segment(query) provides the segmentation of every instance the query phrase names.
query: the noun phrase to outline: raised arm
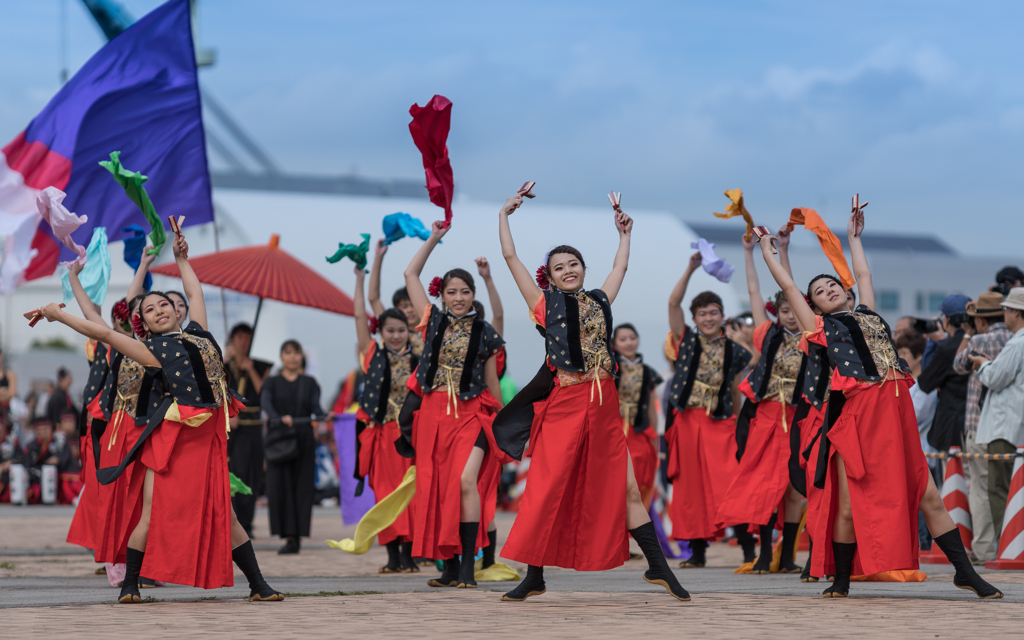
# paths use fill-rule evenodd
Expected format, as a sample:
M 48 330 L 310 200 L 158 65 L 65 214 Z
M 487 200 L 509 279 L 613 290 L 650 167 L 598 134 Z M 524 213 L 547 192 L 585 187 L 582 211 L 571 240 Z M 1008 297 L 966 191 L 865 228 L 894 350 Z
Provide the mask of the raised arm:
M 864 227 L 863 214 L 853 213 L 848 223 L 848 240 L 851 251 L 853 274 L 858 288 L 860 303 L 872 310 L 876 309 L 871 274 L 860 237 Z
M 780 286 L 796 315 L 799 324 L 804 331 L 814 331 L 816 324 L 816 316 L 807 303 L 802 292 L 794 282 L 792 277 L 785 269 L 772 251 L 771 241 L 774 237 L 766 234 L 760 241 L 763 256 L 773 277 Z
M 374 314 L 379 317 L 385 310 L 385 305 L 381 302 L 380 293 L 380 288 L 381 268 L 384 256 L 389 248 L 384 244 L 384 238 L 378 241 L 371 270 L 367 295 L 370 306 Z
M 56 321 L 64 324 L 84 336 L 106 343 L 121 353 L 145 366 L 152 367 L 161 367 L 160 362 L 147 347 L 144 343 L 133 338 L 119 333 L 110 328 L 72 315 L 64 311 L 56 304 L 52 303 L 43 307 L 41 311 L 49 323 Z
M 696 252 L 691 256 L 683 275 L 672 290 L 669 300 L 669 319 L 670 329 L 673 335 L 677 340 L 682 337 L 685 330 L 685 315 L 681 305 L 685 296 L 689 281 L 694 271 L 701 266 L 702 260 L 700 252 Z
M 524 299 L 531 311 L 534 309 L 543 294 L 536 284 L 533 275 L 518 257 L 510 229 L 508 218 L 514 210 L 522 204 L 522 195 L 518 194 L 507 199 L 499 214 L 499 234 L 503 256 Z
M 478 273 L 484 281 L 488 294 L 489 302 L 491 307 L 490 322 L 499 336 L 503 335 L 503 308 L 500 296 L 494 284 L 490 269 L 489 263 L 485 257 L 480 257 L 475 260 L 478 267 Z
M 432 225 L 431 235 L 421 246 L 412 259 L 404 273 L 405 281 L 411 304 L 418 310 L 425 309 L 430 303 L 429 299 L 420 279 L 422 271 L 429 256 L 444 235 L 449 231 L 450 227 L 445 227 L 442 221 L 435 221 Z
M 150 255 L 147 251 L 153 247 L 149 246 L 143 252 L 141 257 L 140 264 L 133 278 L 126 295 L 126 300 L 130 301 L 137 296 L 145 292 L 144 286 L 146 275 L 148 274 L 150 267 L 157 257 L 156 255 Z
M 81 284 L 78 275 L 84 266 L 76 261 L 70 264 L 69 282 L 76 300 L 84 316 L 87 320 L 101 325 L 105 327 L 109 327 L 90 298 L 89 298 Z
M 633 225 L 633 221 L 626 213 L 616 212 L 615 217 L 616 229 L 619 235 L 619 245 L 614 260 L 612 269 L 601 289 L 609 297 L 609 302 L 613 303 L 620 289 L 628 267 L 631 232 Z
M 791 236 L 791 231 L 787 225 L 782 226 L 776 233 L 777 241 L 777 248 L 779 252 L 779 256 L 780 262 L 785 270 L 792 276 L 793 272 L 791 266 L 788 252 L 788 248 L 790 244 Z
M 174 238 L 173 251 L 182 280 L 184 292 L 189 301 L 189 318 L 199 324 L 204 330 L 208 330 L 208 323 L 206 307 L 201 284 L 190 265 L 187 258 L 188 246 L 183 234 Z
M 754 262 L 753 251 L 756 241 L 752 238 L 748 241 L 744 235 L 742 242 L 744 249 L 746 277 L 751 311 L 755 326 L 759 326 L 769 320 L 765 307 L 765 303 L 762 295 L 760 291 L 759 280 Z
M 364 296 L 364 289 L 365 271 L 356 267 L 355 272 L 356 279 L 353 297 L 354 307 L 354 313 L 358 343 L 358 349 L 361 359 L 366 352 L 372 340 L 367 321 L 367 317 Z

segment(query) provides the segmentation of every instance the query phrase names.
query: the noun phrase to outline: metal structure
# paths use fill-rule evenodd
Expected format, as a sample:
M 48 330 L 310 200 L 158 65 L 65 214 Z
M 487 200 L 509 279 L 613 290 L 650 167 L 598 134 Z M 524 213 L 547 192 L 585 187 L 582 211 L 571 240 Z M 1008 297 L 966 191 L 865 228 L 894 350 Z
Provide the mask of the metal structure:
M 201 88 L 205 116 L 211 116 L 228 138 L 223 138 L 208 126 L 204 127 L 209 148 L 231 168 L 227 171 L 210 170 L 211 182 L 214 187 L 256 190 L 313 193 L 365 195 L 420 198 L 428 195 L 421 181 L 405 179 L 382 180 L 351 175 L 329 176 L 294 174 L 282 172 L 256 141 L 241 127 L 224 106 L 205 89 Z M 133 24 L 135 19 L 115 0 L 81 0 L 107 39 L 111 40 Z M 197 66 L 211 66 L 215 61 L 214 50 L 199 47 L 197 42 L 196 51 Z M 191 0 L 193 33 L 196 33 L 196 0 Z

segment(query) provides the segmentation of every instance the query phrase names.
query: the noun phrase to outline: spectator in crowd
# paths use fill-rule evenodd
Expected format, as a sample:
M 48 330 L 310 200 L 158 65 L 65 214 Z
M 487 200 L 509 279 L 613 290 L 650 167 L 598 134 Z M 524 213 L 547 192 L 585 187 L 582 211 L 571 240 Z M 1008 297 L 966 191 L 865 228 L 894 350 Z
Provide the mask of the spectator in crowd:
M 309 537 L 315 489 L 316 455 L 317 441 L 314 420 L 325 416 L 320 404 L 320 389 L 316 380 L 303 374 L 304 358 L 300 344 L 293 339 L 282 344 L 281 357 L 283 368 L 281 373 L 266 380 L 262 387 L 260 406 L 269 419 L 265 451 L 267 460 L 266 480 L 271 534 L 281 536 L 287 543 L 279 549 L 278 554 L 295 554 L 300 552 L 300 537 Z
M 975 335 L 968 337 L 966 333 L 954 362 L 954 368 L 958 374 L 969 374 L 965 419 L 964 451 L 968 453 L 988 453 L 987 445 L 977 443 L 976 439 L 983 398 L 983 386 L 969 356 L 973 354 L 983 354 L 995 359 L 1012 335 L 1004 323 L 1003 296 L 996 292 L 985 291 L 967 306 L 967 312 L 974 320 Z M 993 526 L 988 490 L 988 461 L 981 459 L 967 459 L 963 467 L 968 485 L 970 510 L 973 529 L 972 553 L 975 561 L 982 562 L 995 559 L 998 535 Z
M 10 413 L 10 406 L 11 400 L 17 396 L 17 377 L 14 372 L 6 368 L 6 362 L 4 354 L 0 350 L 0 420 L 7 419 Z
M 909 388 L 916 415 L 922 448 L 925 453 L 932 453 L 936 451 L 928 442 L 928 437 L 935 415 L 938 399 L 936 390 L 924 392 L 919 384 Z M 918 378 L 921 374 L 921 367 L 926 339 L 914 330 L 900 335 L 895 342 L 898 355 L 906 361 L 910 367 L 913 377 Z M 927 550 L 931 548 L 931 538 L 922 513 L 918 512 L 918 532 L 921 549 Z M 935 475 L 938 461 L 933 458 L 928 458 L 929 470 Z M 937 480 L 941 485 L 941 478 Z
M 1008 294 L 1010 289 L 1017 287 L 1024 287 L 1024 273 L 1017 266 L 1006 266 L 997 273 L 995 278 L 996 284 L 990 287 L 990 291 L 994 291 L 1004 296 Z
M 12 463 L 18 462 L 21 452 L 21 448 L 13 428 L 13 424 L 7 420 L 0 420 L 0 503 L 10 502 L 9 488 L 10 478 L 10 467 Z
M 917 380 L 925 394 L 938 389 L 938 403 L 934 420 L 927 441 L 938 451 L 948 451 L 950 446 L 960 446 L 964 425 L 968 376 L 959 374 L 954 370 L 953 363 L 963 339 L 965 332 L 961 325 L 967 321 L 966 308 L 969 298 L 961 294 L 952 294 L 944 299 L 940 308 L 942 326 L 949 337 L 937 344 L 932 358 L 924 367 Z
M 1001 305 L 1004 309 L 1004 319 L 1007 329 L 1014 334 L 993 361 L 986 353 L 967 355 L 977 370 L 980 383 L 988 389 L 979 419 L 976 444 L 986 445 L 989 453 L 1014 453 L 1017 446 L 1024 444 L 1024 288 L 1018 287 L 1011 290 Z M 1001 531 L 1013 466 L 1013 460 L 990 460 L 988 466 L 988 491 L 994 529 L 997 537 Z
M 893 328 L 894 340 L 898 341 L 901 337 L 908 336 L 918 335 L 919 333 L 915 326 L 916 318 L 909 316 L 904 316 L 897 321 Z
M 47 403 L 46 416 L 53 425 L 61 425 L 64 414 L 71 413 L 77 424 L 78 411 L 73 402 L 69 391 L 73 380 L 72 374 L 66 369 L 62 367 L 58 371 L 58 377 L 57 386 L 51 394 Z
M 69 471 L 73 465 L 73 461 L 67 440 L 62 432 L 55 430 L 53 422 L 45 415 L 41 415 L 34 418 L 32 422 L 33 439 L 26 443 L 24 447 L 24 463 L 29 469 L 29 503 L 35 504 L 42 502 L 42 475 L 44 466 L 55 466 L 59 477 L 60 473 Z M 58 485 L 58 497 L 62 493 Z

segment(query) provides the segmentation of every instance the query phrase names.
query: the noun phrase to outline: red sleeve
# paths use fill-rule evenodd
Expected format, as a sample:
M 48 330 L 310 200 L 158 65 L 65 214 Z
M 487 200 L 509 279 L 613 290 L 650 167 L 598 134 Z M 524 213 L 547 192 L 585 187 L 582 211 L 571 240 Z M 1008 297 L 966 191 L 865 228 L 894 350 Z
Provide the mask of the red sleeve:
M 363 373 L 367 372 L 373 357 L 379 347 L 376 340 L 372 340 L 360 362 L 361 368 Z
M 816 316 L 816 326 L 814 331 L 804 331 L 804 338 L 808 341 L 827 347 L 828 345 L 823 327 L 823 320 L 820 316 Z
M 546 311 L 546 298 L 543 294 L 531 312 L 531 320 L 536 324 L 545 327 Z
M 765 322 L 756 327 L 753 336 L 753 343 L 755 350 L 759 352 L 763 351 L 763 343 L 767 332 L 773 324 L 770 320 Z

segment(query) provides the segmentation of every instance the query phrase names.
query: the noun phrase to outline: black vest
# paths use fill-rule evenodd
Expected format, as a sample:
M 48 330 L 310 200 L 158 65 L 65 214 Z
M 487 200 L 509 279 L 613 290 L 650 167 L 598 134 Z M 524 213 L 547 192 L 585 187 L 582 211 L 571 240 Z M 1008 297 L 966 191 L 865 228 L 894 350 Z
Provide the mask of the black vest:
M 826 353 L 832 367 L 844 376 L 870 382 L 879 382 L 886 373 L 878 371 L 868 345 L 857 320 L 847 313 L 840 313 L 823 316 L 823 327 L 827 343 Z M 856 312 L 866 315 L 879 317 L 887 333 L 891 336 L 890 326 L 877 314 L 864 305 L 858 305 Z M 907 375 L 911 375 L 910 369 L 904 360 L 898 358 L 899 369 Z
M 146 422 L 148 415 L 157 409 L 163 398 L 163 391 L 160 383 L 152 370 L 146 369 L 144 373 L 141 383 L 137 400 L 135 418 L 135 424 L 140 426 Z M 110 372 L 100 398 L 99 404 L 104 415 L 108 420 L 112 417 L 117 399 L 117 389 L 121 366 L 126 357 L 115 349 L 111 349 L 111 356 Z
M 472 325 L 470 337 L 463 368 L 459 382 L 459 400 L 467 401 L 480 395 L 486 387 L 484 376 L 484 368 L 487 360 L 498 352 L 505 343 L 489 323 L 475 316 Z M 423 352 L 415 372 L 416 378 L 424 392 L 428 392 L 432 389 L 439 365 L 439 355 L 445 331 L 449 324 L 450 315 L 431 305 Z
M 771 380 L 771 373 L 778 350 L 786 337 L 786 331 L 776 322 L 766 331 L 759 360 L 757 366 L 747 377 L 747 381 L 754 395 L 754 401 L 759 402 L 764 398 Z M 806 354 L 801 361 L 800 370 L 794 386 L 794 395 L 791 401 L 795 404 L 799 397 L 799 390 L 803 388 L 804 369 L 807 362 Z
M 83 414 L 85 409 L 103 390 L 109 370 L 109 366 L 106 358 L 108 350 L 107 344 L 97 341 L 94 353 L 94 357 L 90 367 L 83 394 Z
M 554 289 L 544 291 L 546 312 L 544 330 L 548 363 L 560 370 L 578 373 L 585 373 L 585 360 L 581 345 L 581 331 L 579 319 L 579 305 L 576 295 L 587 295 L 600 305 L 604 317 L 606 329 L 606 344 L 610 355 L 611 351 L 613 324 L 610 303 L 606 294 L 600 289 L 575 294 L 570 294 Z M 612 357 L 613 373 L 618 369 L 617 361 Z
M 177 335 L 157 335 L 147 339 L 146 344 L 161 363 L 161 368 L 152 372 L 163 382 L 163 391 L 180 405 L 205 408 L 218 406 L 212 385 L 220 383 L 209 380 L 199 347 Z M 213 335 L 201 327 L 197 322 L 193 321 L 183 331 L 210 341 L 223 365 L 222 352 Z M 229 389 L 229 393 L 241 400 L 237 393 Z M 152 405 L 159 399 L 151 398 L 148 404 Z
M 650 425 L 650 419 L 648 409 L 651 393 L 664 379 L 651 367 L 645 364 L 643 366 L 643 377 L 640 394 L 637 403 L 637 414 L 633 428 L 636 433 L 641 433 L 647 429 Z M 618 389 L 622 378 L 616 378 L 616 388 Z M 638 354 L 637 357 L 642 361 L 642 355 Z
M 378 344 L 372 357 L 364 377 L 364 384 L 359 403 L 364 412 L 369 416 L 379 425 L 383 425 L 388 409 L 389 398 L 392 381 L 391 379 L 390 360 L 387 349 Z M 409 350 L 410 371 L 416 371 L 419 358 Z
M 670 406 L 682 412 L 686 410 L 698 368 L 702 348 L 697 337 L 699 333 L 696 329 L 686 328 L 674 366 L 674 372 L 670 397 Z M 711 416 L 714 419 L 727 419 L 733 416 L 732 397 L 732 381 L 749 362 L 751 355 L 745 348 L 725 337 L 726 343 L 723 360 L 723 382 L 719 390 L 717 408 Z
M 817 409 L 821 411 L 826 400 L 826 390 L 831 371 L 828 365 L 828 359 L 823 357 L 825 348 L 817 344 L 808 342 L 809 353 L 804 357 L 803 364 L 796 388 L 803 398 Z

